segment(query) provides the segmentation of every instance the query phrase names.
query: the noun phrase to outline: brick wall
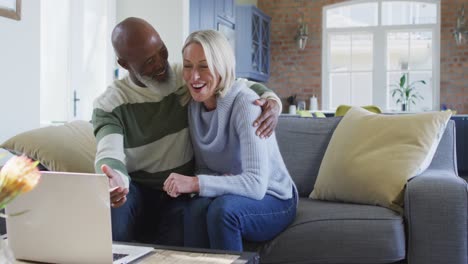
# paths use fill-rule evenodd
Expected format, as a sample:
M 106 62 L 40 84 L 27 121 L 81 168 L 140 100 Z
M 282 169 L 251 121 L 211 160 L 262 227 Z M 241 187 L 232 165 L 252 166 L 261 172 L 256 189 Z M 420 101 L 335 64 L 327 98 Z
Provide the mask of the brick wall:
M 465 19 L 468 23 L 468 4 L 467 0 L 441 0 L 441 58 L 440 67 L 441 71 L 440 96 L 440 100 L 441 104 L 445 103 L 449 108 L 457 110 L 460 114 L 468 114 L 468 43 L 457 47 L 452 32 L 452 31 L 456 24 L 457 11 L 464 2 L 465 6 Z
M 271 88 L 283 99 L 286 107 L 285 99 L 292 94 L 297 94 L 297 98 L 304 100 L 308 103 L 311 96 L 316 95 L 319 100 L 319 108 L 321 104 L 321 88 L 322 38 L 321 34 L 322 24 L 322 6 L 345 1 L 338 0 L 258 0 L 258 7 L 272 18 L 271 27 L 271 62 L 270 66 L 271 76 L 267 85 Z M 451 32 L 455 25 L 456 10 L 465 2 L 465 16 L 468 20 L 468 5 L 465 0 L 441 0 L 441 39 L 441 66 L 440 102 L 447 104 L 448 108 L 455 109 L 459 113 L 468 114 L 468 43 L 457 47 Z M 304 13 L 304 21 L 309 25 L 309 38 L 305 50 L 299 50 L 296 46 L 294 39 L 301 13 Z

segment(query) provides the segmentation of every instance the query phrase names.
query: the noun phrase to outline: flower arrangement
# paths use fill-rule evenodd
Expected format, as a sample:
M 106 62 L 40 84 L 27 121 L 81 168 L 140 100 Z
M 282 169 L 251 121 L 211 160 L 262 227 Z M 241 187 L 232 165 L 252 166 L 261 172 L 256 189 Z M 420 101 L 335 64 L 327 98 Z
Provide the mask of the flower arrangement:
M 37 184 L 40 178 L 40 172 L 37 166 L 39 162 L 33 161 L 25 156 L 14 156 L 10 158 L 0 170 L 0 209 L 2 209 L 10 202 L 20 194 L 32 190 Z M 11 215 L 0 214 L 0 217 L 14 216 Z M 14 215 L 25 213 L 21 212 Z

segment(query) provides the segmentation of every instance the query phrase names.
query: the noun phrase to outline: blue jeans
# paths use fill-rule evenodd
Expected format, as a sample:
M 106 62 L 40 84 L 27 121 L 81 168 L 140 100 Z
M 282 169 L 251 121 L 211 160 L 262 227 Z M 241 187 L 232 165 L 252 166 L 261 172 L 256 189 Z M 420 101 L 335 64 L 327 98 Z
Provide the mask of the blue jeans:
M 294 220 L 296 213 L 296 199 L 294 191 L 293 198 L 286 200 L 282 200 L 268 194 L 261 200 L 256 200 L 237 195 L 224 195 L 213 198 L 200 197 L 192 199 L 188 205 L 184 214 L 184 246 L 239 251 L 243 251 L 242 239 L 255 242 L 261 242 L 273 239 L 277 235 L 282 231 Z
M 187 200 L 187 196 L 181 196 L 175 199 L 170 197 L 163 191 L 155 190 L 132 181 L 130 185 L 129 193 L 125 204 L 118 208 L 111 208 L 112 234 L 113 241 L 136 242 L 178 246 L 183 246 L 183 215 Z

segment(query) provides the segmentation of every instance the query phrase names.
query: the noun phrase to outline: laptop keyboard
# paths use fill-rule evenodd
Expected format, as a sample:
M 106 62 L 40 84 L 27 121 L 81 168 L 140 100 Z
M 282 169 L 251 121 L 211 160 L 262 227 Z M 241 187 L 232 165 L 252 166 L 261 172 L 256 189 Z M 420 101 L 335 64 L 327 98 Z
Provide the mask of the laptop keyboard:
M 127 254 L 123 254 L 113 253 L 113 261 L 115 261 L 125 257 L 129 255 Z

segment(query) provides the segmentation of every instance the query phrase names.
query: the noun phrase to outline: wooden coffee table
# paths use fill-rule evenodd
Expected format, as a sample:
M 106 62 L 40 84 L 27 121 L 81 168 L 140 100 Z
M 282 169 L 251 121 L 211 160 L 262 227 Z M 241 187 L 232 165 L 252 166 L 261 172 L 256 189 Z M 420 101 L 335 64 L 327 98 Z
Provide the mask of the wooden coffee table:
M 152 253 L 139 259 L 136 263 L 145 264 L 189 264 L 205 263 L 212 264 L 228 264 L 232 263 L 237 264 L 257 264 L 261 262 L 258 254 L 254 252 L 237 252 L 218 250 L 191 248 L 164 246 L 154 245 L 155 251 Z
M 218 250 L 190 248 L 143 244 L 127 243 L 121 243 L 123 244 L 147 246 L 155 247 L 153 252 L 131 263 L 146 264 L 200 264 L 204 263 L 209 264 L 258 264 L 260 261 L 259 255 L 254 252 L 237 252 Z M 22 264 L 33 263 L 35 262 L 18 261 L 18 260 L 13 263 Z M 4 255 L 0 253 L 0 263 L 5 263 Z M 0 239 L 4 239 L 5 236 L 0 236 Z

